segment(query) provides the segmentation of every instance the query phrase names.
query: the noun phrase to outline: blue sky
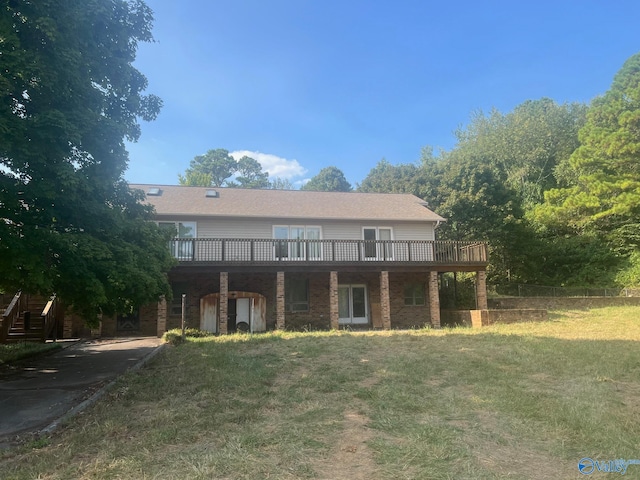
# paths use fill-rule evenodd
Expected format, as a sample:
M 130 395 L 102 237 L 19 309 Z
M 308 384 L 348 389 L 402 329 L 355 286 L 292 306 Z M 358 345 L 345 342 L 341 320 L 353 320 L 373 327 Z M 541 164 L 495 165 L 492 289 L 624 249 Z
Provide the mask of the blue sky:
M 496 108 L 505 114 L 526 100 L 548 97 L 558 102 L 588 102 L 605 92 L 625 60 L 640 50 L 640 1 L 594 1 L 463 1 L 437 2 L 414 0 L 145 0 L 154 12 L 154 43 L 140 45 L 135 65 L 149 80 L 148 92 L 160 95 L 165 105 L 156 121 L 142 124 L 142 136 L 136 144 L 129 144 L 130 162 L 125 178 L 134 183 L 177 184 L 177 176 L 185 170 L 193 157 L 218 147 L 255 157 L 273 177 L 283 177 L 298 185 L 328 166 L 337 165 L 355 187 L 383 157 L 393 164 L 416 162 L 424 145 L 449 150 L 455 145 L 454 130 L 468 123 L 471 113 Z

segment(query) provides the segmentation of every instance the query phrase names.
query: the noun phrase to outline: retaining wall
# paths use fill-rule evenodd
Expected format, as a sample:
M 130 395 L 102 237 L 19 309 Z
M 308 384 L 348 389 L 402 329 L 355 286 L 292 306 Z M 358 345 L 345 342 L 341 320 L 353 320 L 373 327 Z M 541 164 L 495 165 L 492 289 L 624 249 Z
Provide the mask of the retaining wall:
M 441 320 L 443 325 L 448 326 L 454 326 L 456 325 L 474 327 L 475 328 L 495 324 L 507 324 L 520 322 L 545 321 L 548 319 L 548 312 L 544 309 L 520 309 L 498 310 L 493 309 L 491 310 L 443 310 L 441 313 Z

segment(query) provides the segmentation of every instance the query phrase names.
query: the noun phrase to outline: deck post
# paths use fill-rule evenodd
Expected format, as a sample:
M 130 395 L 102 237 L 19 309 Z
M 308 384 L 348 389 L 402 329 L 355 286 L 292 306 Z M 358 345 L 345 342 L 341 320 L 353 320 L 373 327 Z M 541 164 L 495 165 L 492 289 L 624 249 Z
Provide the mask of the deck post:
M 219 308 L 220 312 L 219 325 L 219 334 L 228 334 L 228 272 L 220 272 L 220 304 Z
M 277 289 L 276 294 L 276 311 L 277 309 L 276 328 L 279 330 L 285 330 L 285 273 L 282 271 L 278 271 L 276 285 Z
M 486 271 L 478 271 L 476 274 L 476 305 L 478 310 L 487 310 L 488 308 L 487 292 L 486 279 Z
M 382 323 L 383 329 L 387 330 L 391 330 L 390 307 L 389 277 L 389 271 L 381 271 L 380 276 L 380 293 L 381 309 Z
M 339 327 L 339 320 L 338 297 L 338 271 L 331 271 L 330 274 L 329 299 L 330 301 L 330 328 L 337 330 Z
M 430 316 L 431 326 L 434 328 L 440 328 L 440 309 L 439 296 L 438 273 L 437 271 L 430 271 L 428 284 L 429 296 Z

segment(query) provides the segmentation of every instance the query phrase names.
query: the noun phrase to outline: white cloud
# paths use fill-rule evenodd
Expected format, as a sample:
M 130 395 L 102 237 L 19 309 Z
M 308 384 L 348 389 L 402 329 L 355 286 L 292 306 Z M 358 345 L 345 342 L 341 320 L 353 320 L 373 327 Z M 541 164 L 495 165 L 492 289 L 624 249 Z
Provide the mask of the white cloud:
M 289 160 L 275 155 L 243 150 L 239 151 L 230 152 L 230 154 L 236 161 L 245 156 L 251 157 L 260 163 L 264 171 L 268 172 L 271 178 L 275 178 L 290 179 L 302 176 L 307 173 L 307 169 L 301 166 L 297 160 Z

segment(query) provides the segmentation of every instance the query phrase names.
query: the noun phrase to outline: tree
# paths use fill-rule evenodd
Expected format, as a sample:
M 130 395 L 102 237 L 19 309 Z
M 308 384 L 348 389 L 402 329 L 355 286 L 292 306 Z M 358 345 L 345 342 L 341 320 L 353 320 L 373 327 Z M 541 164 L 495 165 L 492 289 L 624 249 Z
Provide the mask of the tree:
M 275 177 L 271 182 L 270 184 L 270 188 L 274 189 L 283 190 L 293 190 L 295 189 L 293 183 L 288 179 L 279 177 Z
M 204 155 L 198 155 L 191 160 L 190 165 L 185 172 L 185 176 L 179 175 L 179 181 L 180 185 L 202 186 L 209 187 L 219 187 L 226 186 L 226 181 L 236 172 L 237 166 L 236 160 L 224 149 L 208 150 Z
M 194 157 L 183 175 L 179 175 L 179 181 L 180 185 L 212 187 L 251 188 L 270 188 L 268 172 L 263 172 L 261 164 L 256 160 L 245 155 L 237 161 L 224 149 L 209 150 L 206 154 Z M 231 179 L 235 174 L 235 179 Z
M 362 182 L 356 189 L 360 192 L 383 193 L 406 193 L 417 194 L 419 189 L 418 185 L 418 181 L 420 174 L 420 170 L 418 165 L 411 164 L 391 165 L 384 157 L 368 174 Z
M 604 236 L 616 250 L 628 254 L 640 248 L 640 151 L 640 53 L 628 59 L 614 78 L 611 88 L 605 95 L 594 100 L 588 112 L 586 123 L 579 133 L 580 146 L 571 157 L 567 169 L 573 182 L 565 188 L 553 189 L 545 193 L 545 204 L 536 210 L 536 219 L 549 228 L 558 229 L 575 234 L 595 234 Z
M 467 127 L 456 132 L 458 138 L 457 151 L 467 151 L 466 155 L 474 155 L 493 165 L 505 174 L 506 187 L 513 189 L 520 197 L 524 208 L 528 209 L 543 201 L 543 192 L 558 185 L 555 173 L 561 164 L 566 161 L 579 145 L 578 132 L 585 120 L 586 106 L 581 104 L 567 104 L 559 105 L 547 97 L 539 100 L 529 100 L 519 105 L 511 112 L 503 114 L 494 109 L 488 116 L 479 112 L 474 114 L 470 123 Z
M 33 293 L 49 294 L 54 293 L 86 316 L 95 318 L 95 314 L 121 312 L 171 293 L 165 274 L 174 261 L 165 247 L 165 236 L 150 220 L 152 211 L 140 203 L 142 194 L 131 191 L 122 177 L 129 159 L 123 140 L 136 141 L 140 134 L 138 119 L 154 120 L 161 106 L 160 98 L 142 94 L 147 86 L 147 79 L 133 67 L 138 42 L 151 40 L 152 11 L 140 0 L 68 0 L 64 2 L 9 0 L 0 7 L 0 53 L 3 65 L 0 80 L 0 257 L 0 286 L 9 292 L 20 288 Z
M 270 187 L 269 177 L 268 173 L 262 171 L 262 167 L 258 161 L 248 156 L 244 156 L 237 161 L 236 180 L 238 182 L 230 182 L 228 186 L 233 187 L 253 189 L 266 188 Z
M 335 166 L 322 168 L 317 175 L 311 178 L 301 189 L 309 191 L 348 192 L 352 190 L 352 186 L 346 179 L 343 172 Z

